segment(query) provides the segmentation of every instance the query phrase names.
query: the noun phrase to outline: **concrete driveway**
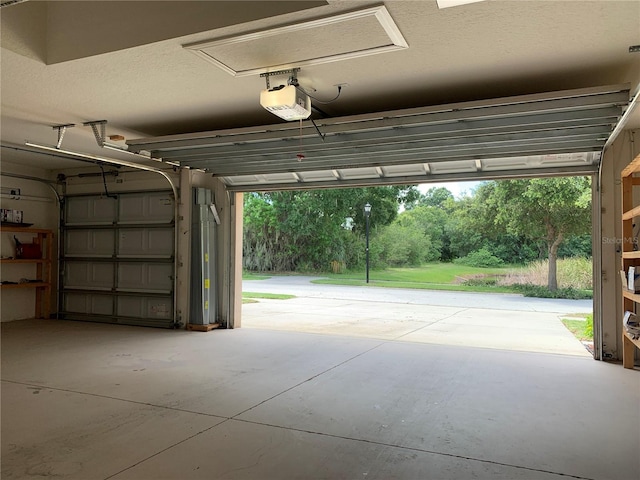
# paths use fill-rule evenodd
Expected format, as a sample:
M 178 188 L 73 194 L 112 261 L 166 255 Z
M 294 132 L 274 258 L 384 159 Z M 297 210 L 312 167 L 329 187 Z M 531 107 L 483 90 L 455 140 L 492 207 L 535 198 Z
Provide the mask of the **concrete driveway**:
M 493 294 L 370 287 L 359 287 L 312 284 L 311 280 L 321 277 L 295 276 L 276 276 L 266 280 L 243 281 L 243 291 L 252 292 L 292 294 L 297 298 L 286 300 L 259 299 L 258 303 L 243 304 L 242 327 L 376 338 L 398 341 L 482 347 L 499 349 L 587 356 L 591 355 L 582 343 L 573 336 L 562 323 L 561 319 L 572 313 L 588 313 L 592 311 L 592 302 L 588 300 L 564 300 L 529 298 L 513 294 Z

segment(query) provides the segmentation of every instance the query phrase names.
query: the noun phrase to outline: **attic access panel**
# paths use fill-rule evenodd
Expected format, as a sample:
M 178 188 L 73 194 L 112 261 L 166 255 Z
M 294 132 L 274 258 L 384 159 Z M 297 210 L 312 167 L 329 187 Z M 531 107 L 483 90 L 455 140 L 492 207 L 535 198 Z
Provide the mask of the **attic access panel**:
M 217 66 L 233 76 L 244 76 L 257 75 L 264 72 L 291 68 L 291 66 L 302 67 L 377 54 L 408 48 L 407 43 L 384 5 L 371 7 L 307 21 L 239 35 L 220 38 L 184 45 L 184 48 L 192 51 L 205 60 Z
M 315 120 L 324 137 L 320 137 L 311 122 L 304 122 L 302 130 L 297 122 L 133 140 L 128 142 L 131 151 L 150 151 L 153 157 L 175 162 L 182 166 L 203 169 L 220 178 L 230 190 L 245 191 L 279 189 L 328 188 L 382 184 L 421 183 L 440 181 L 558 175 L 588 175 L 597 172 L 601 151 L 629 101 L 629 89 L 627 84 L 436 106 Z M 301 152 L 306 157 L 301 161 L 295 156 Z

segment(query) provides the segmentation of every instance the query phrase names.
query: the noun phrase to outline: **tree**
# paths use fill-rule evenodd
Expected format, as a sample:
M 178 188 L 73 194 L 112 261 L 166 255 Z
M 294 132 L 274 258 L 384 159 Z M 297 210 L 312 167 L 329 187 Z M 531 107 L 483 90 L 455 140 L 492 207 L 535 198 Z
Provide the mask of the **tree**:
M 508 263 L 524 263 L 539 257 L 538 240 L 508 230 L 505 225 L 497 221 L 498 210 L 496 206 L 495 192 L 498 182 L 484 182 L 476 188 L 471 196 L 467 196 L 457 201 L 450 211 L 445 228 L 445 234 L 449 242 L 448 259 L 460 258 L 482 249 L 486 249 L 493 255 Z
M 421 197 L 419 201 L 419 205 L 429 206 L 443 208 L 446 202 L 455 199 L 453 195 L 447 188 L 441 187 L 433 187 L 428 189 L 426 193 Z
M 549 262 L 548 289 L 557 290 L 557 262 L 558 250 L 564 239 L 568 236 L 588 233 L 590 226 L 590 205 L 588 193 L 590 189 L 590 179 L 586 177 L 559 177 L 546 179 L 517 180 L 494 182 L 493 189 L 487 200 L 489 207 L 496 211 L 495 223 L 504 226 L 508 232 L 534 239 L 540 239 L 545 241 Z
M 468 196 L 458 200 L 450 211 L 445 228 L 445 234 L 449 241 L 449 254 L 446 259 L 451 260 L 465 256 L 472 252 L 480 249 L 493 239 L 498 237 L 496 230 L 494 210 L 487 208 L 487 197 L 492 193 L 492 182 L 487 182 L 479 186 L 473 196 Z
M 414 186 L 388 186 L 372 188 L 356 188 L 258 193 L 245 195 L 244 236 L 243 250 L 244 256 L 244 267 L 250 270 L 267 271 L 326 270 L 333 260 L 346 263 L 348 259 L 357 261 L 361 257 L 348 249 L 359 247 L 359 243 L 350 237 L 364 235 L 365 225 L 363 207 L 367 202 L 373 206 L 370 219 L 371 227 L 387 225 L 396 218 L 400 204 L 406 201 L 414 201 L 420 194 Z
M 447 213 L 444 208 L 433 206 L 421 205 L 398 215 L 397 220 L 390 226 L 398 228 L 398 238 L 402 235 L 400 228 L 409 228 L 417 231 L 428 240 L 423 247 L 424 252 L 422 258 L 425 261 L 433 261 L 440 260 L 445 246 L 445 227 L 448 217 Z
M 397 222 L 379 229 L 373 243 L 376 247 L 372 260 L 372 263 L 376 266 L 390 266 L 394 267 L 409 266 L 418 266 L 428 259 L 431 243 L 430 238 L 419 229 L 412 226 L 402 225 Z

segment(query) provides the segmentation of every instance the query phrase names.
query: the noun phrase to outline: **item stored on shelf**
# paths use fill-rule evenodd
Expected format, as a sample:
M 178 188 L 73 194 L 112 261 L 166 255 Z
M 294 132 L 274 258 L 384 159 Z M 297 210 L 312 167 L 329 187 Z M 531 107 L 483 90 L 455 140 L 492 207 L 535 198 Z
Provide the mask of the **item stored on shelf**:
M 632 339 L 636 339 L 640 338 L 640 323 L 637 316 L 632 312 L 626 311 L 623 318 L 623 325 L 626 331 L 631 337 Z
M 21 243 L 15 235 L 14 240 L 16 244 L 16 259 L 38 259 L 42 258 L 42 254 L 40 245 L 35 243 Z
M 0 221 L 4 222 L 13 223 L 23 223 L 23 211 L 19 210 L 5 209 L 0 209 Z
M 631 292 L 636 293 L 640 292 L 640 274 L 636 273 L 636 266 L 630 266 L 628 270 L 627 283 L 627 287 Z

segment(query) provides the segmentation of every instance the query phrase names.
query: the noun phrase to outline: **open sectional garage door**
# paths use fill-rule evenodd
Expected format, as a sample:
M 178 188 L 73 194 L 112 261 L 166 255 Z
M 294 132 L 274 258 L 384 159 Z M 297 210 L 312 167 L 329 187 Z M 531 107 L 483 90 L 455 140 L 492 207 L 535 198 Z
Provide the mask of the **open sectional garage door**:
M 174 244 L 175 238 L 174 199 L 170 191 L 68 196 L 64 202 L 63 211 L 61 270 L 61 315 L 67 319 L 171 328 L 175 327 L 174 312 Z
M 273 125 L 132 140 L 128 142 L 130 150 L 150 152 L 153 157 L 178 165 L 202 169 L 221 179 L 230 191 L 262 191 L 272 189 L 331 188 L 343 186 L 419 183 L 489 178 L 493 179 L 558 175 L 589 175 L 597 172 L 603 147 L 629 101 L 629 86 L 620 85 L 531 95 L 317 120 Z
M 531 178 L 564 175 L 596 175 L 600 169 L 602 153 L 629 104 L 629 85 L 616 85 L 364 114 L 345 117 L 324 118 L 308 121 L 129 140 L 129 151 L 148 153 L 154 158 L 178 166 L 199 169 L 219 179 L 229 192 L 241 192 L 425 183 L 464 180 Z M 602 353 L 602 298 L 596 293 L 594 299 L 594 332 L 595 356 L 600 360 Z M 598 217 L 594 217 L 594 285 L 601 283 Z M 599 211 L 598 202 L 594 195 L 594 211 Z

